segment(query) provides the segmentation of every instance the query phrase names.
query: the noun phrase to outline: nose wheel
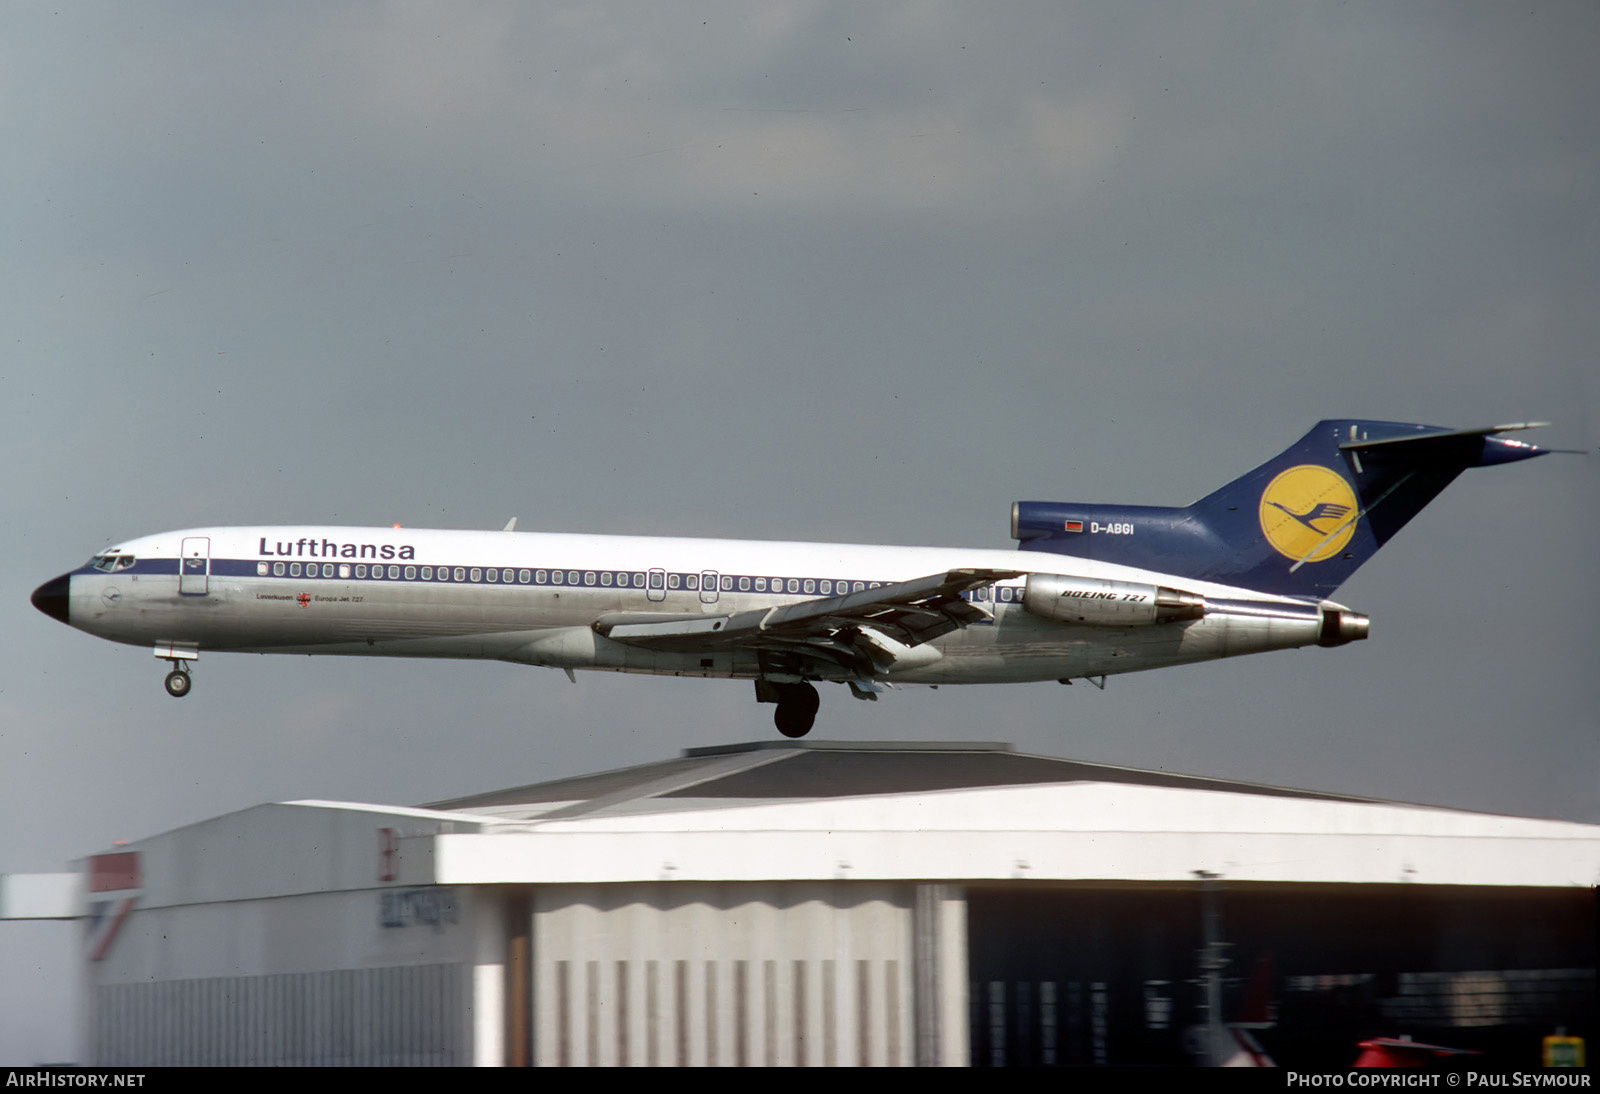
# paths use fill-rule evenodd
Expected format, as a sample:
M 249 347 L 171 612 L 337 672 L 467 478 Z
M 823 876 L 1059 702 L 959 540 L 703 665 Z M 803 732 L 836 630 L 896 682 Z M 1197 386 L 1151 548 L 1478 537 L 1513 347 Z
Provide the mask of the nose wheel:
M 192 680 L 190 674 L 179 667 L 168 673 L 164 681 L 165 688 L 168 694 L 175 698 L 181 698 L 188 695 L 192 687 Z
M 198 644 L 174 641 L 156 644 L 154 651 L 155 657 L 168 663 L 171 669 L 164 679 L 165 690 L 173 699 L 187 696 L 192 689 L 192 679 L 187 667 L 199 658 Z

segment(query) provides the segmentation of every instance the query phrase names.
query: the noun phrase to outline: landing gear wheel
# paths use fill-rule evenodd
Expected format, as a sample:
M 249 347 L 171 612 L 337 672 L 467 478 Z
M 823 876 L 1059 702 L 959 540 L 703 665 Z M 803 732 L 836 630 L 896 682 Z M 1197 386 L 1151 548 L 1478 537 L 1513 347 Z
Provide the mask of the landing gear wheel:
M 780 733 L 789 738 L 799 738 L 808 734 L 814 723 L 814 715 L 807 715 L 803 711 L 799 712 L 780 704 L 774 715 L 774 722 Z
M 165 688 L 168 694 L 175 698 L 182 698 L 189 694 L 192 686 L 191 678 L 188 673 L 182 670 L 174 670 L 165 677 Z
M 797 738 L 805 736 L 812 729 L 820 702 L 820 698 L 815 688 L 809 682 L 783 686 L 774 716 L 775 727 L 786 737 Z

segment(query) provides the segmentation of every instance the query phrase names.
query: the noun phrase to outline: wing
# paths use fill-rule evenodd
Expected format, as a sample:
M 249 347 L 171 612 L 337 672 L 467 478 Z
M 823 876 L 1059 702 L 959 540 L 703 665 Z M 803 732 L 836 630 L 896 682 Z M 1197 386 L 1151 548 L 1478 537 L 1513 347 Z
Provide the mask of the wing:
M 623 644 L 674 652 L 716 651 L 742 647 L 765 655 L 776 667 L 803 674 L 816 671 L 818 662 L 843 669 L 850 676 L 871 677 L 908 658 L 904 652 L 972 623 L 992 619 L 988 610 L 962 598 L 967 591 L 1019 576 L 1020 570 L 959 569 L 862 591 L 722 615 L 657 616 L 635 613 L 610 613 L 594 623 L 597 633 Z

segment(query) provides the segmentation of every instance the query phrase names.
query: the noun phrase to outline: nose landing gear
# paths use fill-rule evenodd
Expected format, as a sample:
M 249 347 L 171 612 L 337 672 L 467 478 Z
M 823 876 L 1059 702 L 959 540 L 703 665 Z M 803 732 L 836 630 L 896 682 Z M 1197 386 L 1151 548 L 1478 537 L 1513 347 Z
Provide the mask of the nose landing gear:
M 188 664 L 198 659 L 199 654 L 198 645 L 175 642 L 165 642 L 155 646 L 154 654 L 157 659 L 168 661 L 172 670 L 165 676 L 164 685 L 167 693 L 174 698 L 182 698 L 188 695 L 192 688 L 192 679 L 188 670 Z

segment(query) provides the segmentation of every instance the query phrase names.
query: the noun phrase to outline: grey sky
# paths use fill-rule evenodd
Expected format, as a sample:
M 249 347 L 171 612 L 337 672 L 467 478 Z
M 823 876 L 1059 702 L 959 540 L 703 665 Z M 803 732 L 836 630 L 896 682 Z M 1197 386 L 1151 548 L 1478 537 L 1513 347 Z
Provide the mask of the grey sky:
M 774 736 L 747 683 L 579 675 L 492 664 L 205 656 L 190 699 L 170 701 L 153 657 L 64 628 L 29 607 L 28 591 L 120 537 L 201 524 L 300 522 L 545 530 L 1004 546 L 1013 498 L 1186 504 L 1276 452 L 1321 417 L 1360 416 L 1467 426 L 1548 417 L 1543 444 L 1595 448 L 1599 329 L 1600 15 L 1592 4 L 350 4 L 9 4 L 0 15 L 0 318 L 0 458 L 5 462 L 4 674 L 0 690 L 0 871 L 52 869 L 103 846 L 267 800 L 320 797 L 412 803 L 671 755 L 688 746 Z M 1052 685 L 901 691 L 871 706 L 825 691 L 818 737 L 1010 740 L 1034 752 L 1471 808 L 1599 821 L 1594 560 L 1600 463 L 1558 456 L 1467 475 L 1340 592 L 1374 620 L 1371 642 L 1112 679 L 1107 691 Z

